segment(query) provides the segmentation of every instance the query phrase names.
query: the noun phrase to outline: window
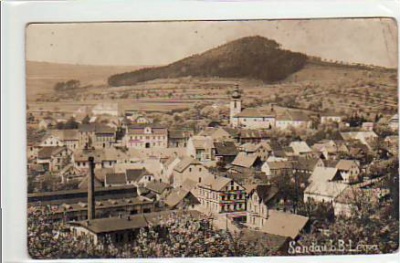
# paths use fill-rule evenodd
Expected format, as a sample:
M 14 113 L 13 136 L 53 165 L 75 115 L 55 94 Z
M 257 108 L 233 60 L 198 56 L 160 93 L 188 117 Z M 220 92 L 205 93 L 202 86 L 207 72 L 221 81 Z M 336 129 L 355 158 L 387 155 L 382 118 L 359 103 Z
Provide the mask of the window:
M 203 171 L 202 170 L 201 166 L 199 169 L 199 172 Z
M 189 172 L 192 172 L 192 168 L 189 168 Z
M 199 183 L 201 183 L 201 179 L 203 178 L 199 177 L 198 180 Z

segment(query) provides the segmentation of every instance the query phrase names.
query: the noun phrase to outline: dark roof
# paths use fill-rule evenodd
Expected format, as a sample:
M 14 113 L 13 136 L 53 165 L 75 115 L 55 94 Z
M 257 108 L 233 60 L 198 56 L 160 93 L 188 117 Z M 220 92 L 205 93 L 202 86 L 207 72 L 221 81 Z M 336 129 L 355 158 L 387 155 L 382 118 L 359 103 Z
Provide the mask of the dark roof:
M 38 158 L 43 159 L 48 159 L 52 156 L 56 154 L 66 148 L 58 146 L 57 146 L 53 147 L 43 147 L 38 153 Z
M 235 156 L 238 154 L 238 150 L 234 142 L 230 141 L 226 141 L 224 142 L 215 142 L 214 145 L 216 149 L 216 155 L 231 156 Z
M 246 108 L 239 113 L 234 116 L 235 117 L 275 117 L 276 113 L 270 109 L 252 108 Z
M 295 168 L 301 170 L 306 170 L 313 171 L 316 165 L 320 159 L 316 158 L 310 158 L 298 157 L 295 162 L 294 165 Z
M 96 127 L 95 124 L 91 123 L 93 124 L 83 124 L 79 126 L 79 131 L 82 132 L 95 132 Z
M 277 187 L 269 185 L 257 185 L 257 186 L 255 190 L 263 203 L 266 204 L 273 198 L 278 194 L 279 190 Z
M 222 126 L 220 125 L 222 124 L 218 121 L 212 121 L 206 126 L 209 127 L 214 127 L 214 128 Z
M 277 120 L 281 120 L 296 121 L 310 121 L 310 119 L 307 114 L 301 111 L 285 111 L 277 116 Z
M 249 229 L 246 228 L 241 231 L 243 235 L 243 240 L 261 243 L 266 247 L 268 247 L 270 250 L 275 252 L 278 251 L 284 247 L 286 242 L 290 239 L 287 237 L 277 235 L 266 233 L 260 231 L 256 231 Z
M 269 143 L 270 146 L 275 157 L 286 157 L 285 151 L 284 151 L 282 146 L 275 140 L 271 140 Z
M 231 138 L 235 138 L 239 137 L 240 133 L 240 130 L 238 129 L 224 127 L 223 129 L 233 137 Z
M 260 138 L 265 139 L 270 137 L 270 135 L 268 131 L 266 130 L 261 129 L 257 130 L 242 130 L 240 133 L 240 138 Z
M 106 174 L 106 178 L 105 180 L 107 184 L 126 184 L 126 177 L 125 173 L 108 173 L 110 174 Z
M 190 210 L 192 211 L 184 211 L 168 210 L 170 211 L 165 211 L 142 214 L 132 215 L 128 217 L 118 217 L 104 218 L 94 219 L 89 221 L 69 222 L 70 225 L 74 226 L 74 225 L 83 227 L 87 229 L 91 232 L 96 234 L 123 231 L 142 228 L 151 225 L 161 225 L 166 222 L 166 220 L 172 216 L 181 216 L 185 215 L 189 216 L 194 220 L 199 220 L 206 217 L 198 211 Z
M 113 134 L 115 133 L 115 129 L 106 125 L 96 125 L 95 128 L 95 133 L 98 134 Z
M 126 172 L 126 177 L 127 181 L 139 181 L 147 172 L 145 168 L 141 168 L 143 169 L 127 169 Z
M 169 130 L 169 138 L 174 139 L 186 139 L 193 135 L 195 131 L 191 130 L 181 129 L 183 130 Z
M 153 182 L 149 182 L 146 186 L 146 188 L 150 190 L 159 194 L 161 194 L 167 189 L 172 187 L 168 184 L 163 182 L 155 181 L 151 181 Z

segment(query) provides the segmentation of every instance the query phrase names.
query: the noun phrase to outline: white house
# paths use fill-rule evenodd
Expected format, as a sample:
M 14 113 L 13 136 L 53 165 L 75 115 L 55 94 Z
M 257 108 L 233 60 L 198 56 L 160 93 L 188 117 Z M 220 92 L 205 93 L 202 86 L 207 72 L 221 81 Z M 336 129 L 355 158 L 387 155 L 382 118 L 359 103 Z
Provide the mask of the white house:
M 359 161 L 353 160 L 341 160 L 337 163 L 336 167 L 338 171 L 343 179 L 344 182 L 348 183 L 352 181 L 356 180 L 361 171 Z
M 210 174 L 209 170 L 198 161 L 190 157 L 183 157 L 180 162 L 174 166 L 173 171 L 173 186 L 176 187 L 180 187 L 183 183 L 184 181 L 188 179 L 196 182 L 197 183 L 201 183 L 204 179 L 205 178 L 210 175 Z
M 287 110 L 277 115 L 275 124 L 276 128 L 282 129 L 286 129 L 290 127 L 299 128 L 310 128 L 312 124 L 312 122 L 308 115 L 303 112 L 299 111 L 291 111 Z
M 223 177 L 211 175 L 198 185 L 198 191 L 199 195 L 197 196 L 204 210 L 211 212 L 213 214 L 227 213 L 238 212 L 242 212 L 246 211 L 246 192 L 243 186 L 240 185 L 230 178 Z
M 289 148 L 290 146 L 293 150 L 295 155 L 300 156 L 304 156 L 308 155 L 312 153 L 312 150 L 305 141 L 294 141 L 290 143 Z
M 118 116 L 119 112 L 118 105 L 117 103 L 100 103 L 102 104 L 97 104 L 97 105 L 93 107 L 92 112 L 95 115 L 105 115 Z
M 316 167 L 309 179 L 310 185 L 305 189 L 304 194 L 304 202 L 309 202 L 307 201 L 313 200 L 316 202 L 333 202 L 336 197 L 349 186 L 341 181 L 344 181 L 339 172 L 337 168 L 327 167 Z
M 168 129 L 164 127 L 159 126 L 150 124 L 140 124 L 128 126 L 124 140 L 126 147 L 131 148 L 168 148 Z
M 320 116 L 320 120 L 321 124 L 326 124 L 324 123 L 332 122 L 341 123 L 342 121 L 342 116 L 339 114 L 331 112 L 326 112 L 328 113 L 321 113 Z
M 187 147 L 187 155 L 197 160 L 202 162 L 205 161 L 210 161 L 215 159 L 215 148 L 213 140 L 211 136 L 193 136 L 188 140 Z
M 274 201 L 279 191 L 279 189 L 270 185 L 258 185 L 253 189 L 252 189 L 248 195 L 247 200 L 247 209 L 246 207 L 247 212 L 246 225 L 252 228 L 262 228 L 269 217 L 269 209 L 271 208 Z

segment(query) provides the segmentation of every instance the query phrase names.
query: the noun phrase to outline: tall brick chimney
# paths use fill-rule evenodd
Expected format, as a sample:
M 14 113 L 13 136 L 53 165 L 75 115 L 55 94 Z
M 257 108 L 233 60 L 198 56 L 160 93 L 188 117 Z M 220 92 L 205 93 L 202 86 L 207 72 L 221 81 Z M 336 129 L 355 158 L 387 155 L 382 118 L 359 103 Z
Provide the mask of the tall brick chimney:
M 94 219 L 95 217 L 95 199 L 94 180 L 95 175 L 94 171 L 95 165 L 94 160 L 94 156 L 93 158 L 92 156 L 88 158 L 90 170 L 90 173 L 88 183 L 88 208 L 88 220 Z

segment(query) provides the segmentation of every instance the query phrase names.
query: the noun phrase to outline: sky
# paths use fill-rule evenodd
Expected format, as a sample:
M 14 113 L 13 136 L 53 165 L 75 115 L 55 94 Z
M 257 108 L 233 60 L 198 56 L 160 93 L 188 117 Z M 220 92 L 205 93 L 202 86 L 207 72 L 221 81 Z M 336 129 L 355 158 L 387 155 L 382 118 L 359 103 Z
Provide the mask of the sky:
M 398 60 L 397 25 L 393 19 L 323 19 L 299 20 L 220 21 L 172 22 L 131 22 L 97 23 L 34 24 L 27 26 L 26 39 L 26 58 L 30 61 L 41 61 L 58 63 L 96 65 L 145 66 L 165 65 L 242 37 L 258 35 L 272 39 L 281 44 L 282 48 L 324 58 L 329 60 L 376 65 L 386 67 L 397 67 Z

